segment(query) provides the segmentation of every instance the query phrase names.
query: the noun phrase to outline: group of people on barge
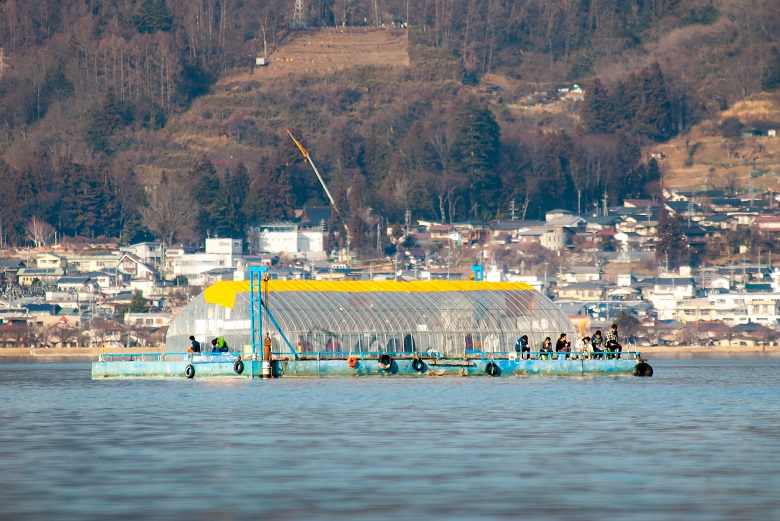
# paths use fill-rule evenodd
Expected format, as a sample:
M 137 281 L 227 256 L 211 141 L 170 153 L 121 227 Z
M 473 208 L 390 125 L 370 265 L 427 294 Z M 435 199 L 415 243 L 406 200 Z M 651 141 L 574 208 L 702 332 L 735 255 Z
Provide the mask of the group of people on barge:
M 596 359 L 619 358 L 622 352 L 622 345 L 620 344 L 617 324 L 613 324 L 604 338 L 599 329 L 591 336 L 583 336 L 576 344 L 573 350 L 565 332 L 561 333 L 554 346 L 549 336 L 544 339 L 536 355 L 532 352 L 527 334 L 519 337 L 515 345 L 515 351 L 518 356 L 523 359 L 537 358 L 542 359 L 551 359 L 555 357 L 567 359 L 574 356 L 584 359 Z
M 217 337 L 211 340 L 212 347 L 211 352 L 213 353 L 218 352 L 222 352 L 224 353 L 229 352 L 229 347 L 227 341 L 222 337 Z M 196 340 L 194 336 L 189 336 L 190 346 L 187 351 L 191 354 L 197 353 L 201 353 L 201 346 L 200 342 Z

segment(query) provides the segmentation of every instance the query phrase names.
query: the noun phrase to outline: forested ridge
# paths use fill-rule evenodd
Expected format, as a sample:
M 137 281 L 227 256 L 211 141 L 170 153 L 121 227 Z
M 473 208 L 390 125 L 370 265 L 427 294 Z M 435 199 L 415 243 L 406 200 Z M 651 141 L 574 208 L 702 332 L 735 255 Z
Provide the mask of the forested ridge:
M 514 207 L 516 217 L 536 218 L 554 206 L 589 212 L 604 201 L 658 195 L 659 166 L 642 155 L 640 147 L 671 138 L 743 98 L 780 87 L 780 0 L 590 0 L 586 1 L 500 0 L 369 1 L 331 0 L 304 3 L 306 30 L 342 26 L 409 31 L 410 67 L 357 67 L 335 74 L 304 73 L 264 80 L 259 72 L 251 80 L 232 84 L 223 79 L 252 67 L 255 56 L 272 53 L 302 33 L 292 28 L 294 0 L 0 0 L 0 74 L 0 184 L 0 221 L 3 243 L 14 245 L 45 242 L 48 236 L 118 237 L 127 242 L 155 236 L 169 242 L 196 242 L 208 235 L 243 237 L 247 224 L 292 218 L 295 207 L 325 203 L 323 191 L 285 131 L 288 127 L 307 145 L 323 172 L 340 209 L 328 229 L 337 230 L 341 219 L 348 223 L 354 249 L 376 245 L 376 224 L 402 222 L 406 213 L 443 222 L 507 218 Z M 569 104 L 560 119 L 532 119 L 509 107 L 509 101 L 577 82 L 585 88 L 585 100 Z M 526 92 L 486 92 L 485 78 L 508 78 Z

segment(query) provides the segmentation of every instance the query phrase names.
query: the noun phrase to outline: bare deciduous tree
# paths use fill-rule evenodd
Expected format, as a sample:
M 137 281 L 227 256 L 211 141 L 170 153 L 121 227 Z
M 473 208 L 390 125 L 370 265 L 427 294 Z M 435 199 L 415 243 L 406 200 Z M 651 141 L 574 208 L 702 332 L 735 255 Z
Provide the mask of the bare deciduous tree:
M 47 245 L 52 239 L 55 233 L 55 229 L 50 224 L 35 217 L 34 216 L 25 229 L 27 238 L 34 243 L 36 249 Z
M 148 189 L 148 206 L 140 209 L 141 214 L 144 225 L 169 246 L 173 243 L 176 236 L 192 224 L 195 213 L 190 199 L 185 196 L 187 190 L 178 182 L 171 180 L 167 181 L 163 180 L 157 185 Z

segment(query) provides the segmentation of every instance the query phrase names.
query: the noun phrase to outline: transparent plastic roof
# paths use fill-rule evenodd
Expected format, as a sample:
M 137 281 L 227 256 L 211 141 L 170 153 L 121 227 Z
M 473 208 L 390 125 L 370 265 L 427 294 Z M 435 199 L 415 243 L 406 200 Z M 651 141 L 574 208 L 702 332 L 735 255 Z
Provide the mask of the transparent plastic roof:
M 466 349 L 493 352 L 513 351 L 517 337 L 527 334 L 535 350 L 548 335 L 554 341 L 561 332 L 574 337 L 576 329 L 559 307 L 526 284 L 516 283 L 460 282 L 399 282 L 393 281 L 371 282 L 271 281 L 263 284 L 263 301 L 296 352 L 325 352 L 334 355 L 356 352 L 411 352 L 434 351 L 443 356 L 461 356 Z M 195 299 L 172 321 L 167 338 L 168 351 L 186 350 L 189 335 L 194 335 L 203 343 L 217 336 L 223 336 L 234 349 L 251 343 L 250 297 L 248 283 L 222 282 L 211 287 Z M 263 333 L 271 333 L 275 352 L 291 354 L 280 332 L 263 312 Z

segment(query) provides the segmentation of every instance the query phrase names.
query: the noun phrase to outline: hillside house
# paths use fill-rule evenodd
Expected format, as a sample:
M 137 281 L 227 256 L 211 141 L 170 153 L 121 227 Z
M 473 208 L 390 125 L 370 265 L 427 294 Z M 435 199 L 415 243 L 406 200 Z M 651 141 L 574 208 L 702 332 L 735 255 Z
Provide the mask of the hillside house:
M 80 299 L 84 294 L 88 298 L 96 292 L 98 288 L 98 284 L 88 276 L 65 276 L 57 280 L 56 285 L 58 290 L 62 292 L 73 293 L 78 294 Z
M 31 286 L 37 283 L 47 285 L 52 284 L 65 275 L 65 270 L 62 268 L 47 269 L 31 268 L 20 268 L 17 272 L 17 281 L 19 285 L 26 286 Z
M 159 274 L 158 270 L 148 265 L 140 258 L 131 253 L 124 253 L 120 258 L 116 266 L 117 269 L 129 275 L 133 279 L 155 280 L 159 278 Z
M 757 227 L 759 231 L 772 234 L 780 233 L 780 215 L 759 215 L 754 219 L 752 224 Z
M 604 272 L 597 266 L 574 266 L 562 272 L 559 276 L 560 279 L 567 283 L 586 282 L 600 280 Z
M 67 261 L 67 267 L 69 271 L 88 272 L 94 272 L 106 270 L 113 270 L 122 255 L 118 252 L 113 253 L 97 254 L 93 255 L 69 254 L 64 255 Z
M 274 222 L 262 224 L 252 228 L 252 234 L 254 247 L 257 251 L 303 258 L 310 260 L 324 260 L 327 256 L 325 250 L 325 231 L 319 226 L 310 228 L 304 227 L 298 223 L 288 222 Z
M 25 267 L 24 263 L 18 260 L 10 259 L 8 260 L 4 259 L 0 259 L 0 283 L 7 284 L 17 284 L 17 274 L 20 269 Z
M 67 266 L 67 261 L 65 257 L 52 253 L 45 253 L 36 256 L 35 260 L 37 269 L 65 269 Z
M 590 282 L 578 282 L 557 288 L 556 293 L 557 300 L 580 301 L 600 301 L 605 299 L 606 291 L 611 285 L 604 282 L 588 281 Z
M 136 327 L 159 327 L 168 326 L 174 315 L 170 313 L 158 313 L 150 312 L 148 313 L 125 313 L 124 320 L 125 325 L 130 325 Z
M 552 251 L 557 251 L 572 246 L 575 232 L 569 228 L 555 226 L 557 227 L 551 227 L 544 231 L 541 235 L 539 242 L 542 246 Z
M 165 254 L 164 244 L 159 241 L 148 241 L 120 248 L 120 252 L 125 253 L 129 253 L 140 260 L 143 263 L 147 265 L 156 267 L 162 265 Z M 100 268 L 92 268 L 96 270 Z

